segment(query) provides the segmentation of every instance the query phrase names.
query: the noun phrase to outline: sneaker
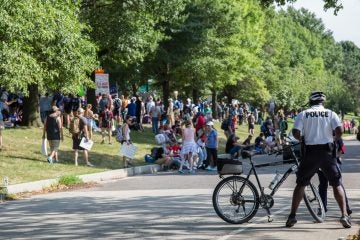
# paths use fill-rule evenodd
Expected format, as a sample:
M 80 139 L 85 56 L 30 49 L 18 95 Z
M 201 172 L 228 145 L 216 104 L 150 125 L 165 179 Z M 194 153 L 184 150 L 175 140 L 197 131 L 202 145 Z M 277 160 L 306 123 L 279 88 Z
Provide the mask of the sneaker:
M 192 168 L 189 172 L 190 174 L 194 174 L 195 172 L 194 168 L 193 170 Z
M 53 159 L 49 156 L 47 159 L 48 163 L 52 164 L 53 163 Z
M 342 224 L 344 228 L 351 228 L 351 222 L 349 217 L 347 216 L 342 216 L 340 219 L 340 223 Z
M 209 165 L 205 168 L 205 170 L 212 171 L 213 168 Z
M 178 170 L 178 173 L 183 174 L 184 174 L 184 171 L 182 170 Z
M 85 165 L 89 167 L 94 167 L 94 165 L 89 162 Z
M 217 171 L 217 169 L 218 171 L 217 166 L 213 166 L 215 167 L 211 168 L 211 171 Z
M 286 227 L 291 228 L 289 227 L 293 227 L 297 222 L 297 221 L 295 217 L 296 216 L 289 216 L 286 223 Z

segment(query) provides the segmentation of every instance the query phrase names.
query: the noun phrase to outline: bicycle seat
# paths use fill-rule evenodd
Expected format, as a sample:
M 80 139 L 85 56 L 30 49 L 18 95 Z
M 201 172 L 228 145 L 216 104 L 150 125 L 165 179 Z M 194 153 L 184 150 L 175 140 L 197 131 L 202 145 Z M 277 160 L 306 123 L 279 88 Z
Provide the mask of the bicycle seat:
M 246 150 L 242 150 L 241 153 L 242 158 L 245 159 L 249 158 L 249 159 L 257 153 L 255 152 Z

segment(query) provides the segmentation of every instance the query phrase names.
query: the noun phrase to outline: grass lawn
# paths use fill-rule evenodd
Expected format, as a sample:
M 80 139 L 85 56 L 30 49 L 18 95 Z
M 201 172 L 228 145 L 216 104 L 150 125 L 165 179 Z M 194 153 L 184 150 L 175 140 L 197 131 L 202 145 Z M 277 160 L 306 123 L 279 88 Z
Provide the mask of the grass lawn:
M 0 185 L 2 185 L 2 180 L 6 175 L 9 179 L 10 184 L 12 184 L 59 177 L 67 175 L 78 175 L 122 168 L 122 162 L 121 157 L 117 155 L 120 145 L 113 138 L 113 144 L 100 144 L 101 138 L 100 134 L 95 134 L 93 139 L 95 143 L 92 150 L 89 154 L 89 160 L 96 166 L 91 168 L 84 166 L 81 151 L 79 154 L 79 166 L 75 167 L 73 159 L 72 142 L 68 132 L 65 128 L 65 138 L 60 146 L 59 157 L 60 163 L 51 165 L 47 163 L 46 157 L 41 155 L 40 150 L 41 144 L 42 128 L 26 128 L 20 127 L 3 131 L 4 147 L 0 154 Z M 151 147 L 156 146 L 154 136 L 151 132 L 151 125 L 144 125 L 146 131 L 142 132 L 131 131 L 131 136 L 133 141 L 138 148 L 135 161 L 136 165 L 144 165 L 144 155 L 150 152 Z M 215 127 L 218 131 L 219 135 L 219 153 L 224 152 L 225 144 L 226 140 L 223 132 L 220 128 L 220 123 L 215 121 Z M 240 125 L 236 130 L 241 142 L 248 136 L 247 125 Z M 259 132 L 260 126 L 256 124 L 255 131 L 255 137 Z M 288 119 L 290 130 L 293 125 L 293 119 Z
M 95 133 L 93 139 L 95 143 L 89 155 L 89 160 L 96 166 L 92 168 L 84 166 L 81 152 L 79 152 L 79 166 L 75 167 L 73 159 L 72 143 L 70 135 L 66 129 L 64 129 L 64 141 L 60 144 L 59 159 L 60 163 L 51 165 L 47 163 L 46 157 L 40 154 L 42 128 L 28 128 L 20 127 L 16 128 L 6 129 L 3 133 L 4 146 L 0 154 L 0 184 L 2 184 L 2 180 L 6 175 L 9 179 L 10 184 L 12 184 L 59 177 L 66 175 L 76 175 L 99 172 L 109 170 L 122 168 L 122 162 L 121 157 L 117 155 L 120 145 L 113 138 L 113 144 L 100 144 L 101 140 L 101 135 Z M 145 125 L 145 132 L 139 132 L 132 131 L 131 136 L 133 141 L 138 148 L 135 161 L 136 165 L 144 165 L 144 155 L 150 152 L 151 148 L 156 146 L 153 133 L 152 134 L 150 125 Z M 224 151 L 225 143 L 225 137 L 220 127 L 220 123 L 216 122 L 215 127 L 219 133 L 219 152 Z M 247 135 L 247 126 L 243 125 L 238 127 L 237 133 L 243 141 Z

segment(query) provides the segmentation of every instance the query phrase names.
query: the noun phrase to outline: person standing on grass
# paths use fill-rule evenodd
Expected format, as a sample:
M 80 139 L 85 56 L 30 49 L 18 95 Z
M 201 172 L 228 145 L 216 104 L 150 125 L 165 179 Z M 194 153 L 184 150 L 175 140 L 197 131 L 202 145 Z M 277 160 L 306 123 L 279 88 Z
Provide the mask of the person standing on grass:
M 192 124 L 189 120 L 184 123 L 185 127 L 182 131 L 182 146 L 180 154 L 181 158 L 181 163 L 178 172 L 182 174 L 184 173 L 182 169 L 185 162 L 186 161 L 188 161 L 190 170 L 189 172 L 191 173 L 195 173 L 195 171 L 193 168 L 194 161 L 197 156 L 197 153 L 198 147 L 195 141 L 195 138 L 196 134 L 195 130 L 192 126 Z
M 206 145 L 207 155 L 206 166 L 207 164 L 206 170 L 212 171 L 216 171 L 217 169 L 217 161 L 218 141 L 218 136 L 217 132 L 213 126 L 214 125 L 212 121 L 206 123 L 206 130 L 207 138 Z
M 87 103 L 86 108 L 84 112 L 84 116 L 87 120 L 87 126 L 89 135 L 89 139 L 92 139 L 92 128 L 95 123 L 94 120 L 94 114 L 92 110 L 92 104 L 88 104 Z
M 43 124 L 46 118 L 50 113 L 52 109 L 51 108 L 51 98 L 50 98 L 48 93 L 46 93 L 45 96 L 41 96 L 39 100 L 40 116 L 42 122 Z
M 2 101 L 0 101 L 0 151 L 1 151 L 3 146 L 3 142 L 2 133 L 5 127 L 4 128 L 4 123 L 3 119 L 4 117 L 2 113 L 6 108 L 6 106 L 4 102 Z
M 60 140 L 64 141 L 62 123 L 59 110 L 56 106 L 52 106 L 52 112 L 45 118 L 44 123 L 43 134 L 42 138 L 44 139 L 47 138 L 50 148 L 50 153 L 47 158 L 47 160 L 51 165 L 54 161 L 58 163 L 58 151 L 60 144 Z
M 83 116 L 84 110 L 80 107 L 77 111 L 73 111 L 73 118 L 71 119 L 70 126 L 69 130 L 72 136 L 74 154 L 74 158 L 75 166 L 78 166 L 78 151 L 81 150 L 84 152 L 84 158 L 86 165 L 86 166 L 93 167 L 94 165 L 89 162 L 88 157 L 88 151 L 80 146 L 81 140 L 83 137 L 87 140 L 89 139 L 87 127 L 87 119 Z
M 125 119 L 125 122 L 121 128 L 122 128 L 121 131 L 122 131 L 123 139 L 121 142 L 122 146 L 124 144 L 132 144 L 130 136 L 130 126 L 132 123 L 132 117 L 128 115 Z M 124 168 L 128 168 L 129 164 L 130 166 L 134 166 L 134 165 L 131 161 L 131 159 L 129 159 L 125 156 L 123 156 L 123 166 Z
M 102 145 L 105 141 L 105 136 L 107 132 L 108 138 L 108 143 L 111 144 L 112 129 L 113 119 L 113 115 L 108 106 L 101 114 L 100 113 L 99 119 L 101 130 L 102 135 L 102 139 L 101 143 Z

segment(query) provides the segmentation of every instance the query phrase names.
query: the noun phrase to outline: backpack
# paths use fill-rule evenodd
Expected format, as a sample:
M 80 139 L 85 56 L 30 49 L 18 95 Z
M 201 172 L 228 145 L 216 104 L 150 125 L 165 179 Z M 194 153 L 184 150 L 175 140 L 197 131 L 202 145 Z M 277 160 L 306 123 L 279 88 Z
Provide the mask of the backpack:
M 155 161 L 155 160 L 150 154 L 146 154 L 144 157 L 145 162 L 148 163 L 154 163 Z
M 288 130 L 288 125 L 287 121 L 284 121 L 284 130 Z
M 221 129 L 224 130 L 228 130 L 230 122 L 230 120 L 228 119 L 224 119 L 221 124 Z
M 120 99 L 116 98 L 114 102 L 114 108 L 119 109 L 121 107 L 121 103 Z
M 78 117 L 74 117 L 70 123 L 69 130 L 69 132 L 73 135 L 80 135 L 80 118 Z
M 267 131 L 266 123 L 265 123 L 263 124 L 262 124 L 260 128 L 261 132 L 263 132 L 265 135 Z
M 116 137 L 115 137 L 117 142 L 121 143 L 121 142 L 125 140 L 123 132 L 123 126 L 119 126 L 116 130 Z
M 104 116 L 104 122 L 108 124 L 109 123 L 111 122 L 110 113 L 110 111 L 105 111 Z
M 104 111 L 108 106 L 108 98 L 101 98 L 100 103 L 99 101 L 99 105 L 100 111 Z

